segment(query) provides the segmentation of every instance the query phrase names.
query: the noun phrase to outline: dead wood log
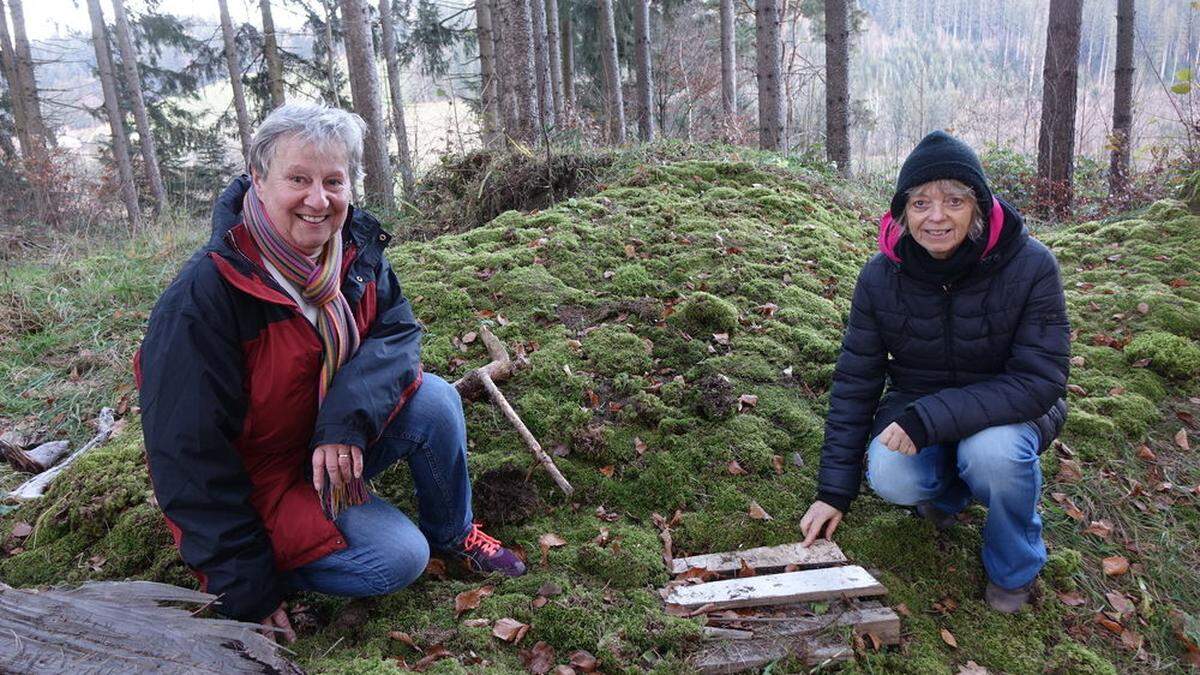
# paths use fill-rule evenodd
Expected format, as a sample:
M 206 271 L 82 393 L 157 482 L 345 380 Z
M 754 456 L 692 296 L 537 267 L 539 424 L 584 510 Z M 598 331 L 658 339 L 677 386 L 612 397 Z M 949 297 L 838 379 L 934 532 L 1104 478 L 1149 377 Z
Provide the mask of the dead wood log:
M 145 580 L 120 582 L 91 582 L 74 589 L 25 590 L 0 584 L 0 672 L 45 673 L 127 673 L 132 672 L 181 673 L 270 673 L 297 674 L 304 671 L 279 654 L 274 643 L 257 632 L 258 624 L 196 617 L 193 609 L 162 605 L 167 602 L 207 606 L 218 600 L 214 595 Z
M 474 398 L 481 393 L 487 393 L 504 415 L 513 425 L 537 461 L 544 467 L 558 487 L 568 496 L 574 493 L 574 489 L 559 470 L 551 457 L 545 453 L 540 444 L 526 426 L 496 385 L 497 380 L 502 381 L 527 364 L 524 358 L 513 361 L 502 342 L 485 326 L 480 326 L 479 334 L 492 360 L 487 364 L 472 371 L 453 384 L 463 398 Z
M 28 473 L 40 473 L 51 467 L 64 454 L 69 450 L 69 441 L 61 440 L 41 444 L 31 450 L 26 450 L 0 441 L 0 449 L 3 453 L 4 457 L 15 470 Z
M 112 434 L 116 423 L 114 409 L 106 407 L 101 409 L 97 420 L 98 432 L 90 441 L 75 451 L 60 463 L 26 481 L 10 492 L 8 496 L 20 500 L 27 500 L 39 498 L 43 495 L 48 486 L 62 471 L 79 457 L 93 448 L 106 442 Z

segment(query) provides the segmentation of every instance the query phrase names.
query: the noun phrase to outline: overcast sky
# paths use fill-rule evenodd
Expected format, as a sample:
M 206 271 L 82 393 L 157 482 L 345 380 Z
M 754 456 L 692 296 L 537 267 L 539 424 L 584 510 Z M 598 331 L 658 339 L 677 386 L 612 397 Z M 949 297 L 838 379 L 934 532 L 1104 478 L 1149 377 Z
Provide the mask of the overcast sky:
M 28 35 L 32 39 L 42 39 L 66 34 L 70 31 L 90 32 L 90 23 L 85 0 L 23 0 Z M 197 16 L 206 22 L 217 24 L 220 18 L 216 0 L 159 0 L 160 11 L 178 16 Z M 234 23 L 248 21 L 257 25 L 262 22 L 257 0 L 227 0 Z M 298 26 L 301 22 L 300 17 L 280 2 L 275 2 L 272 7 L 276 26 L 283 28 Z M 145 0 L 125 0 L 127 11 L 141 10 L 145 5 Z M 113 20 L 111 0 L 99 0 L 108 22 Z

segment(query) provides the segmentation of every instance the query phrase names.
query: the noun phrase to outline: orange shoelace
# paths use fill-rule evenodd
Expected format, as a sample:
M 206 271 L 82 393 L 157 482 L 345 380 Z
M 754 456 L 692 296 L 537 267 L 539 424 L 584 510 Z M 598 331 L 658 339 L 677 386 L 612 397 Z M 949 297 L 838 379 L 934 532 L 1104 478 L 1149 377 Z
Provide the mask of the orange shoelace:
M 501 546 L 501 542 L 495 538 L 483 532 L 478 523 L 473 523 L 472 528 L 464 541 L 463 549 L 467 551 L 482 550 L 486 555 L 491 555 L 497 552 Z

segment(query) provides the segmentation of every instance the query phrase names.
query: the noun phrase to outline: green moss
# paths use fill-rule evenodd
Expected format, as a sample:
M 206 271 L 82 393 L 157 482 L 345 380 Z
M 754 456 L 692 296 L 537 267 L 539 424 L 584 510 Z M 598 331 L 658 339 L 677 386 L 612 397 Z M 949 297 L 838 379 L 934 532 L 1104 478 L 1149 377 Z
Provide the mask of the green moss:
M 1063 431 L 1064 436 L 1084 459 L 1093 460 L 1113 456 L 1113 442 L 1120 436 L 1113 421 L 1099 415 L 1081 410 L 1070 410 Z
M 638 528 L 609 525 L 611 540 L 603 546 L 593 543 L 586 543 L 578 548 L 577 561 L 580 569 L 614 588 L 634 588 L 664 583 L 667 578 L 661 555 L 661 545 L 655 533 Z
M 601 374 L 612 377 L 622 373 L 642 373 L 649 369 L 651 361 L 646 345 L 640 337 L 622 326 L 608 325 L 591 332 L 584 338 L 583 347 L 592 368 Z
M 1179 191 L 1178 198 L 1186 203 L 1190 211 L 1195 214 L 1200 214 L 1200 171 L 1194 171 L 1184 181 Z
M 1130 363 L 1143 359 L 1150 359 L 1149 367 L 1159 373 L 1167 377 L 1182 379 L 1192 377 L 1200 373 L 1200 347 L 1186 338 L 1159 331 L 1153 331 L 1137 335 L 1125 350 L 1125 354 Z
M 1048 556 L 1047 561 L 1042 571 L 1042 576 L 1056 589 L 1066 591 L 1072 590 L 1077 586 L 1075 577 L 1082 569 L 1082 556 L 1079 551 L 1067 548 L 1055 551 Z
M 626 264 L 615 268 L 611 282 L 613 291 L 624 296 L 637 297 L 655 293 L 657 289 L 655 281 L 641 264 Z
M 718 333 L 732 333 L 738 326 L 738 310 L 731 302 L 706 292 L 696 292 L 680 305 L 670 319 L 683 330 L 697 337 L 707 337 L 707 334 Z
M 1077 643 L 1068 641 L 1057 645 L 1051 650 L 1050 657 L 1046 665 L 1046 672 L 1055 675 L 1116 675 L 1118 671 L 1113 664 L 1084 646 Z

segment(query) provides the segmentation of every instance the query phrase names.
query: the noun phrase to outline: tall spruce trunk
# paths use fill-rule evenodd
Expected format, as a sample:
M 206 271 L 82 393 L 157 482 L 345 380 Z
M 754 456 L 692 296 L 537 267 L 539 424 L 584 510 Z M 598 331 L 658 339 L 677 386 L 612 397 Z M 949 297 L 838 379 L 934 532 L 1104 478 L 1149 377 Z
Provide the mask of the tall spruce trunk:
M 1038 145 L 1038 208 L 1045 215 L 1064 218 L 1069 215 L 1073 194 L 1073 163 L 1079 51 L 1083 0 L 1050 0 L 1043 77 L 1042 111 Z
M 1110 199 L 1121 199 L 1128 190 L 1130 166 L 1130 150 L 1132 119 L 1132 95 L 1134 68 L 1133 61 L 1133 49 L 1135 18 L 1135 0 L 1118 0 L 1116 55 L 1116 63 L 1114 75 L 1114 94 L 1112 132 L 1112 147 L 1110 163 Z
M 272 109 L 284 105 L 286 98 L 282 63 L 271 9 L 270 0 L 259 0 L 263 23 L 264 49 L 264 56 L 267 66 Z
M 250 122 L 245 99 L 238 56 L 237 52 L 235 35 L 226 0 L 217 0 L 220 13 L 220 19 L 223 38 L 225 59 L 229 73 L 244 164 L 248 159 L 251 134 Z
M 339 106 L 339 95 L 337 83 L 336 54 L 336 44 L 333 33 L 333 24 L 336 13 L 336 0 L 321 0 L 326 12 L 326 16 L 324 28 L 325 42 L 327 48 L 326 73 L 329 98 L 328 103 L 333 106 Z
M 721 0 L 720 7 L 720 33 L 721 55 L 722 89 L 722 109 L 726 119 L 726 124 L 732 124 L 733 120 L 737 113 L 736 88 L 736 64 L 735 17 L 733 0 Z
M 22 0 L 9 0 L 15 53 L 16 72 L 20 83 L 20 94 L 24 102 L 26 121 L 31 139 L 37 158 L 44 161 L 46 157 L 46 147 L 55 144 L 45 124 L 40 105 L 40 97 L 35 75 L 30 47 L 26 31 Z
M 560 23 L 563 82 L 563 97 L 564 113 L 574 115 L 576 104 L 574 76 L 575 67 L 574 54 L 574 38 L 573 23 L 571 19 L 571 5 L 568 1 L 560 13 Z
M 503 57 L 506 68 L 506 85 L 512 90 L 513 102 L 511 114 L 512 118 L 506 125 L 509 134 L 512 138 L 525 144 L 533 144 L 541 127 L 540 119 L 530 0 L 502 0 L 496 4 L 502 21 L 501 33 L 504 46 Z
M 404 196 L 411 196 L 415 186 L 413 166 L 408 141 L 407 125 L 403 108 L 403 99 L 400 81 L 400 68 L 391 6 L 389 0 L 379 0 L 382 40 L 382 47 L 385 57 L 394 130 L 397 140 L 400 167 Z
M 491 0 L 475 0 L 477 35 L 480 58 L 482 133 L 482 145 L 488 149 L 498 149 L 503 146 L 500 129 L 494 31 L 492 25 Z
M 653 142 L 655 135 L 653 113 L 653 78 L 651 61 L 649 0 L 634 0 L 634 14 L 636 41 L 636 55 L 638 106 L 638 120 L 639 136 L 643 142 Z
M 558 0 L 545 0 L 547 35 L 547 44 L 549 51 L 550 73 L 553 92 L 553 106 L 556 119 L 559 125 L 565 124 L 564 114 L 563 69 Z
M 154 135 L 148 116 L 143 96 L 137 62 L 137 54 L 133 45 L 123 0 L 112 0 L 115 17 L 115 23 L 125 80 L 126 92 L 132 106 L 146 176 L 154 201 L 154 214 L 158 215 L 167 205 L 167 195 L 158 164 Z
M 849 177 L 851 169 L 851 152 L 849 136 L 849 37 L 847 0 L 825 0 L 826 116 L 826 146 L 828 159 L 836 163 L 840 176 Z
M 610 141 L 617 145 L 623 145 L 626 141 L 624 106 L 614 20 L 613 8 L 611 0 L 597 0 L 600 18 L 600 33 L 599 37 L 606 87 Z
M 538 107 L 542 124 L 546 127 L 553 127 L 555 123 L 555 117 L 553 81 L 551 72 L 549 48 L 547 44 L 548 33 L 544 0 L 528 0 L 530 9 L 537 83 Z
M 759 143 L 763 150 L 782 150 L 783 102 L 781 91 L 781 75 L 780 6 L 778 0 L 757 0 L 755 4 L 756 24 L 756 73 L 758 89 Z
M 22 87 L 17 68 L 15 52 L 9 31 L 4 0 L 0 0 L 0 51 L 0 62 L 9 91 L 15 132 L 20 146 L 22 158 L 32 159 L 35 154 L 27 120 L 25 100 L 21 95 Z
M 367 8 L 362 0 L 341 0 L 342 17 L 345 30 L 349 72 L 354 111 L 364 119 L 367 125 L 363 160 L 365 172 L 363 180 L 364 200 L 369 204 L 390 209 L 395 208 L 394 183 L 388 152 L 387 136 L 381 101 L 379 81 L 374 54 Z
M 136 234 L 141 228 L 141 219 L 137 193 L 128 146 L 119 105 L 114 69 L 108 43 L 102 10 L 98 0 L 87 0 L 89 14 L 91 22 L 93 43 L 104 96 L 104 105 L 111 129 L 113 154 L 117 164 L 120 183 L 120 194 L 126 208 L 131 232 Z

